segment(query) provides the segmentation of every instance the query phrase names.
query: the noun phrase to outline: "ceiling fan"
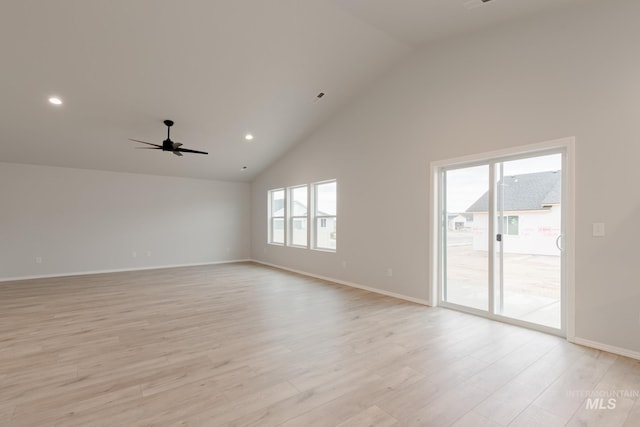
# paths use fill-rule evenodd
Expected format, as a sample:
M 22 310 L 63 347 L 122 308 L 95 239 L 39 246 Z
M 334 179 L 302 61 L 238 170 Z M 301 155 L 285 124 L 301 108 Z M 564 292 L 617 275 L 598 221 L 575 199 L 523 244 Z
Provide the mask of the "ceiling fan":
M 184 144 L 177 142 L 173 142 L 170 138 L 170 128 L 175 123 L 171 120 L 164 120 L 164 123 L 167 127 L 167 139 L 165 139 L 161 145 L 139 140 L 133 139 L 128 139 L 131 141 L 137 142 L 153 146 L 154 147 L 135 147 L 141 149 L 153 149 L 165 151 L 169 151 L 178 156 L 183 156 L 182 152 L 191 153 L 203 154 L 207 155 L 209 153 L 205 152 L 183 148 L 180 147 Z

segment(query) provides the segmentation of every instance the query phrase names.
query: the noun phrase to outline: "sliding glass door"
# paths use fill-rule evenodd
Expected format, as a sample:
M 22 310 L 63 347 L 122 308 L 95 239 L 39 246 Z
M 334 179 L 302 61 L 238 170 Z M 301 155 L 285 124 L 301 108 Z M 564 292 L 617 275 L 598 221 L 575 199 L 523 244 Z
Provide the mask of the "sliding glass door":
M 489 233 L 487 218 L 480 218 L 467 210 L 471 203 L 479 197 L 489 192 L 489 165 L 484 165 L 444 171 L 444 187 L 443 234 L 445 285 L 443 289 L 443 301 L 471 308 L 485 311 L 489 309 L 489 261 L 486 242 Z
M 494 317 L 502 317 L 560 331 L 564 330 L 563 320 L 564 306 L 563 295 L 564 259 L 563 216 L 562 203 L 564 191 L 564 169 L 565 155 L 561 151 L 533 155 L 498 158 L 470 165 L 445 167 L 441 171 L 441 222 L 441 276 L 440 302 L 445 305 Z
M 554 328 L 561 329 L 562 261 L 562 154 L 553 154 L 497 163 L 497 209 L 498 231 L 497 248 L 500 285 L 498 294 L 499 300 L 497 312 L 508 317 Z

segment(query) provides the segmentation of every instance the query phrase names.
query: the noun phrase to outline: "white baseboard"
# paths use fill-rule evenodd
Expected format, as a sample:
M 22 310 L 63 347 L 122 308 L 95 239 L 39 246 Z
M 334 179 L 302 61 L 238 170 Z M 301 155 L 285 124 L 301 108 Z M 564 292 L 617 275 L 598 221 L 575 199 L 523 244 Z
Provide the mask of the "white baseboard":
M 89 271 L 73 272 L 50 274 L 2 278 L 0 276 L 0 282 L 16 281 L 62 277 L 79 276 L 85 275 L 102 274 L 122 272 L 140 271 L 162 269 L 201 266 L 223 264 L 243 262 L 250 262 L 253 260 L 247 259 L 240 259 L 238 260 L 234 260 L 216 261 L 200 263 L 175 264 L 169 265 L 163 265 L 144 267 L 117 269 L 99 270 Z
M 411 297 L 396 293 L 383 290 L 362 285 L 337 279 L 324 276 L 322 276 L 307 272 L 293 269 L 279 265 L 269 263 L 253 259 L 252 262 L 279 269 L 326 281 L 367 291 L 415 303 L 422 305 L 432 306 L 428 301 L 422 299 Z
M 640 360 L 640 352 L 633 351 L 631 350 L 602 343 L 577 337 L 572 337 L 567 339 L 570 342 L 592 348 L 627 357 L 638 360 Z

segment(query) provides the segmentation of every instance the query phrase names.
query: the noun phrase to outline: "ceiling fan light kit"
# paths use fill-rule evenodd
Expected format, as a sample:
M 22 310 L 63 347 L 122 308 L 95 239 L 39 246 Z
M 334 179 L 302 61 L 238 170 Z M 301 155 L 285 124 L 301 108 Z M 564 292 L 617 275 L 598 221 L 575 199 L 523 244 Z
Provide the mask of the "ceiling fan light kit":
M 180 147 L 184 144 L 177 142 L 175 142 L 170 139 L 170 129 L 175 123 L 171 120 L 164 120 L 164 124 L 167 126 L 167 139 L 165 139 L 161 145 L 139 140 L 133 139 L 128 139 L 131 141 L 137 142 L 149 145 L 152 147 L 135 147 L 141 149 L 152 149 L 172 152 L 175 156 L 183 156 L 182 152 L 183 153 L 190 153 L 203 154 L 207 155 L 209 153 L 203 151 L 193 150 L 185 148 Z

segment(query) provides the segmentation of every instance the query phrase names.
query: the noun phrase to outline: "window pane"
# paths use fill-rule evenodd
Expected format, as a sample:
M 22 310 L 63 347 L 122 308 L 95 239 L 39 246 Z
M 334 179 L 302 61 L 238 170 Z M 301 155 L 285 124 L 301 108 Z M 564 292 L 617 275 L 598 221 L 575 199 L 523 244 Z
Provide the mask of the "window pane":
M 297 246 L 307 246 L 307 218 L 293 218 L 292 221 L 291 240 L 291 244 Z
M 556 239 L 563 234 L 562 227 L 562 188 L 563 180 L 562 165 L 563 159 L 561 154 L 551 154 L 503 162 L 503 177 L 497 184 L 502 193 L 502 203 L 497 206 L 506 216 L 504 233 L 510 235 L 500 244 L 501 255 L 498 259 L 502 279 L 497 296 L 496 312 L 508 317 L 535 323 L 559 329 L 562 325 L 562 253 L 556 245 Z
M 334 217 L 332 218 L 316 218 L 316 247 L 320 249 L 329 249 L 336 250 L 336 218 Z
M 271 192 L 271 215 L 277 217 L 284 217 L 284 212 L 285 194 L 284 190 L 276 190 Z
M 284 227 L 285 223 L 283 218 L 273 218 L 272 221 L 273 226 L 272 231 L 272 242 L 277 243 L 284 244 Z
M 307 216 L 307 200 L 308 202 L 307 193 L 307 186 L 302 187 L 298 187 L 291 189 L 291 216 Z
M 489 165 L 474 166 L 445 171 L 444 205 L 446 216 L 446 229 L 444 237 L 444 274 L 443 301 L 483 310 L 489 310 L 489 285 L 488 278 L 489 266 L 488 249 L 490 220 L 488 215 L 489 205 Z
M 337 204 L 336 181 L 316 185 L 316 215 L 323 216 L 337 216 L 336 207 Z
M 517 216 L 509 216 L 508 219 L 508 234 L 511 235 L 518 235 L 519 233 L 519 217 Z

